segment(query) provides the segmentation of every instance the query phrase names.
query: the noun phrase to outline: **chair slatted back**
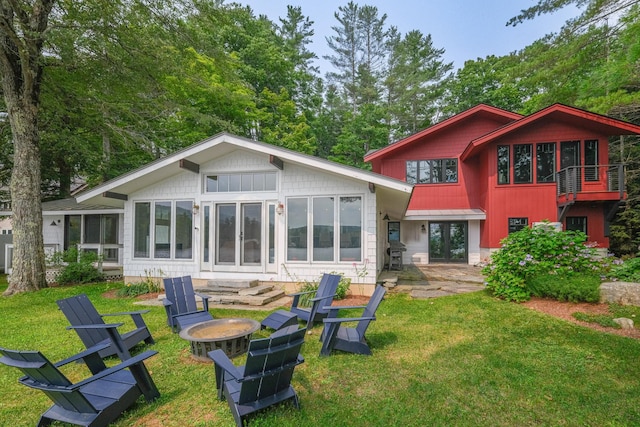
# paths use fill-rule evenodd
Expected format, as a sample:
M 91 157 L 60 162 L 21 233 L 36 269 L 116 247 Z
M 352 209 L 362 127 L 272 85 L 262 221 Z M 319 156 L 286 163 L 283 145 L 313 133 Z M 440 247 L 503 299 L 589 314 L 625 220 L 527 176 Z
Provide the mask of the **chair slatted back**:
M 171 309 L 171 314 L 174 315 L 194 312 L 198 310 L 195 295 L 193 288 L 191 276 L 182 276 L 184 277 L 166 278 L 163 279 L 166 296 L 167 299 L 172 302 Z
M 318 304 L 317 313 L 322 313 L 325 317 L 329 310 L 324 308 L 331 305 L 333 300 L 333 295 L 335 295 L 340 281 L 341 277 L 340 275 L 329 274 L 325 273 L 322 277 L 320 282 L 316 293 L 316 297 L 319 298 L 327 297 Z
M 290 385 L 294 369 L 301 361 L 298 356 L 305 337 L 306 329 L 300 329 L 290 334 L 250 341 L 247 359 L 244 370 L 244 377 L 242 381 L 238 404 L 252 402 L 275 394 L 288 388 Z
M 57 301 L 58 306 L 72 326 L 104 324 L 104 321 L 86 294 L 79 295 L 63 299 Z M 97 344 L 105 340 L 109 339 L 109 335 L 105 330 L 97 329 L 88 330 L 76 329 L 78 335 L 87 348 Z
M 19 369 L 26 375 L 18 380 L 23 384 L 29 387 L 42 390 L 55 404 L 69 411 L 94 414 L 98 412 L 95 408 L 79 390 L 68 390 L 72 383 L 43 355 L 37 351 L 18 351 L 0 348 L 0 353 L 4 355 L 0 359 L 0 363 Z
M 377 285 L 363 313 L 362 317 L 374 317 L 379 305 L 382 301 L 386 292 L 386 288 L 382 286 Z M 359 336 L 363 337 L 371 321 L 372 320 L 360 320 L 356 326 L 356 330 Z

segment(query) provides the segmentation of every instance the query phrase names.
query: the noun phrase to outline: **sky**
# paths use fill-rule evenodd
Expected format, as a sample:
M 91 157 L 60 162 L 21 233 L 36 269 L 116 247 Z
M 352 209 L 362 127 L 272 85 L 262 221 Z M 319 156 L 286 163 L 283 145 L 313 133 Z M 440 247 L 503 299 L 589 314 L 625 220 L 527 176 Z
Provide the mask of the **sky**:
M 514 27 L 504 25 L 512 17 L 518 15 L 520 11 L 536 4 L 537 0 L 376 0 L 353 1 L 360 6 L 368 5 L 377 7 L 380 15 L 387 14 L 387 24 L 396 26 L 402 35 L 412 30 L 418 30 L 425 34 L 431 34 L 434 48 L 445 48 L 444 61 L 453 63 L 455 68 L 461 68 L 466 60 L 474 60 L 491 55 L 502 56 L 521 49 L 547 34 L 559 31 L 563 23 L 568 19 L 578 15 L 579 11 L 573 7 L 567 8 L 550 15 L 543 15 Z M 237 2 L 251 7 L 256 15 L 266 15 L 270 20 L 279 24 L 278 17 L 286 17 L 287 5 L 301 6 L 303 15 L 308 16 L 314 23 L 313 28 L 315 33 L 312 45 L 308 48 L 320 58 L 315 62 L 320 68 L 323 75 L 330 70 L 330 65 L 321 56 L 333 54 L 326 45 L 326 38 L 336 34 L 330 27 L 338 25 L 334 15 L 338 8 L 347 4 L 347 0 L 234 0 Z

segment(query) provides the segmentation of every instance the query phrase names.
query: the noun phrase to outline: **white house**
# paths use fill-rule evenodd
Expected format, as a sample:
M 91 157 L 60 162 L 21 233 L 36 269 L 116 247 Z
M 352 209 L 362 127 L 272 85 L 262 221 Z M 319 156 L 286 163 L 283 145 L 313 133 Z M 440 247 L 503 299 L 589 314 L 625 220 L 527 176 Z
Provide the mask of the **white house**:
M 353 282 L 372 284 L 385 264 L 387 232 L 385 218 L 403 216 L 410 199 L 412 186 L 402 181 L 270 145 L 222 133 L 75 196 L 78 203 L 122 208 L 122 262 L 125 280 L 134 280 L 149 274 L 169 276 L 191 275 L 195 282 L 216 279 L 243 279 L 284 282 L 317 279 L 321 273 L 335 271 L 351 278 Z

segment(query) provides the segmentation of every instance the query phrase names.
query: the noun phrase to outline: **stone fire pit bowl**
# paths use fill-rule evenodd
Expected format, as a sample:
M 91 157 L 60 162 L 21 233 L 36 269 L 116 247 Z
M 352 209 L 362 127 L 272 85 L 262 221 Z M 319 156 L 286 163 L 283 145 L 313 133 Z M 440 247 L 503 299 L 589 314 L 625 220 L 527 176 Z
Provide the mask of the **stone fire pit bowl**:
M 225 319 L 217 319 L 195 324 L 188 327 L 179 332 L 179 336 L 185 340 L 190 341 L 191 347 L 192 357 L 199 361 L 208 362 L 213 362 L 208 358 L 207 353 L 216 349 L 221 349 L 231 358 L 241 355 L 247 352 L 252 333 L 260 328 L 260 323 L 252 319 L 238 318 L 229 318 Z

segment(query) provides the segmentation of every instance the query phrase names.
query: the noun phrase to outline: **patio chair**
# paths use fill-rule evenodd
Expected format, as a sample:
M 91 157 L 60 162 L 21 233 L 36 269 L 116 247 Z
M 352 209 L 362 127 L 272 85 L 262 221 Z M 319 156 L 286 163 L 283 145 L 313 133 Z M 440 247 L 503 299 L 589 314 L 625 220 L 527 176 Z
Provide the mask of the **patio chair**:
M 299 410 L 299 402 L 297 394 L 291 384 L 292 375 L 295 367 L 305 361 L 300 354 L 300 349 L 304 341 L 306 329 L 298 329 L 296 325 L 276 331 L 271 337 L 250 341 L 245 366 L 236 367 L 222 350 L 218 349 L 207 354 L 214 361 L 217 392 L 219 400 L 227 400 L 237 426 L 242 427 L 248 416 L 263 409 L 282 402 L 291 401 L 295 407 Z
M 166 297 L 163 301 L 167 317 L 167 323 L 171 328 L 173 332 L 178 332 L 187 327 L 194 324 L 204 322 L 209 320 L 213 320 L 213 316 L 209 313 L 209 300 L 210 296 L 194 292 L 192 282 L 191 276 L 182 276 L 184 277 L 164 278 L 163 280 Z M 199 310 L 196 300 L 196 296 L 201 297 L 203 308 Z
M 79 326 L 97 325 L 102 326 L 106 325 L 103 318 L 109 316 L 131 316 L 136 328 L 121 335 L 122 340 L 127 350 L 143 341 L 147 344 L 153 344 L 154 340 L 141 315 L 150 311 L 148 310 L 104 314 L 100 314 L 85 293 L 75 296 L 56 301 L 59 308 L 65 316 L 76 332 L 86 348 L 101 344 L 107 344 L 107 347 L 100 352 L 100 356 L 104 358 L 119 353 L 115 346 L 111 345 L 112 341 L 109 335 L 108 328 L 101 327 L 89 328 L 79 328 Z
M 327 316 L 328 310 L 326 307 L 331 305 L 336 294 L 337 288 L 341 279 L 341 275 L 330 274 L 324 273 L 316 290 L 295 293 L 288 296 L 293 297 L 292 304 L 289 311 L 285 310 L 279 310 L 273 313 L 263 320 L 261 324 L 263 328 L 268 327 L 276 330 L 289 325 L 297 324 L 298 320 L 302 320 L 307 322 L 307 329 L 311 329 L 314 323 L 320 321 Z M 301 298 L 303 295 L 316 293 L 314 297 L 310 298 L 311 303 L 311 307 L 304 307 L 300 306 Z
M 39 351 L 23 351 L 0 348 L 0 363 L 20 369 L 25 375 L 18 381 L 28 387 L 41 390 L 55 403 L 41 416 L 37 426 L 48 425 L 55 421 L 83 426 L 106 426 L 120 416 L 120 414 L 136 402 L 139 396 L 144 395 L 148 403 L 154 400 L 160 395 L 144 364 L 144 360 L 156 354 L 156 351 L 146 351 L 108 369 L 98 353 L 109 344 L 102 344 L 57 363 L 52 363 Z M 58 368 L 72 362 L 84 362 L 93 375 L 73 384 Z
M 365 333 L 370 323 L 376 319 L 375 314 L 379 305 L 383 299 L 387 289 L 380 285 L 377 285 L 371 298 L 366 306 L 346 306 L 328 307 L 329 313 L 327 317 L 323 320 L 324 324 L 324 328 L 321 337 L 322 344 L 320 354 L 322 356 L 329 356 L 333 350 L 340 350 L 357 354 L 368 355 L 372 354 L 365 337 Z M 339 318 L 338 314 L 341 309 L 364 309 L 361 317 Z M 342 325 L 342 323 L 357 322 L 356 327 L 347 327 Z

